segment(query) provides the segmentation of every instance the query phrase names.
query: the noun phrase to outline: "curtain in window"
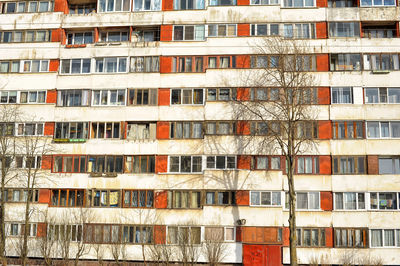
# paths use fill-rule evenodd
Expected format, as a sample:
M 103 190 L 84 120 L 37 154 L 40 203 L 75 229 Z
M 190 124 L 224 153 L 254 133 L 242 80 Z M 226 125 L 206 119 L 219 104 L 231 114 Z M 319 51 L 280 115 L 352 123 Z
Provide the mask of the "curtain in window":
M 381 247 L 383 242 L 382 241 L 382 230 L 371 230 L 371 247 Z

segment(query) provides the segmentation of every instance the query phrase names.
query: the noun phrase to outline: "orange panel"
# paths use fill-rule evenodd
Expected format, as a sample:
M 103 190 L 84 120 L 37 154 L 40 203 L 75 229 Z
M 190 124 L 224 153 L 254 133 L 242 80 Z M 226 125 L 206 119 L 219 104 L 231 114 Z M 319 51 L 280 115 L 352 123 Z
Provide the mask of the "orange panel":
M 251 168 L 251 156 L 250 156 L 241 155 L 237 156 L 237 168 L 240 169 L 245 169 L 250 170 Z
M 155 194 L 155 208 L 158 209 L 166 209 L 167 207 L 167 198 L 168 194 L 167 191 L 157 191 Z
M 157 139 L 169 139 L 169 122 L 163 122 L 159 121 L 158 123 L 157 121 L 157 133 L 156 135 Z
M 97 27 L 95 28 L 94 29 L 94 40 L 93 38 L 94 43 L 98 42 L 99 40 L 99 31 Z
M 247 121 L 238 121 L 237 124 L 237 134 L 242 135 L 250 135 L 250 123 Z
M 290 244 L 290 231 L 289 227 L 284 227 L 283 230 L 282 234 L 283 236 L 282 235 L 283 241 L 283 246 L 289 246 Z
M 238 88 L 237 91 L 237 100 L 240 101 L 248 101 L 250 98 L 250 89 L 248 88 Z
M 157 156 L 156 157 L 156 167 L 155 172 L 158 173 L 164 173 L 168 172 L 168 156 L 166 155 L 159 155 Z
M 240 206 L 249 206 L 249 191 L 239 190 L 237 191 L 236 192 L 236 204 Z
M 173 27 L 173 25 L 161 25 L 160 30 L 161 30 L 160 37 L 160 41 L 172 41 Z
M 57 100 L 57 92 L 54 88 L 54 90 L 48 90 L 47 93 L 46 103 L 53 103 L 55 104 Z
M 319 121 L 318 125 L 319 129 L 319 139 L 331 139 L 332 137 L 332 126 L 331 121 Z
M 43 155 L 45 156 L 42 156 L 41 164 L 41 168 L 45 170 L 51 170 L 52 168 L 52 156 L 48 155 Z
M 333 207 L 333 197 L 332 192 L 328 191 L 322 191 L 320 192 L 321 202 L 321 209 L 327 211 L 332 211 Z
M 51 61 L 50 59 L 49 70 L 51 72 L 58 72 L 59 64 L 59 60 L 57 59 L 52 59 Z
M 317 22 L 316 25 L 316 38 L 319 39 L 326 39 L 327 37 L 327 23 L 325 22 Z M 320 1 L 320 0 L 317 0 L 317 2 Z M 327 0 L 321 0 L 324 1 L 324 2 Z
M 160 73 L 171 73 L 172 71 L 172 57 L 165 57 L 161 56 L 160 59 Z
M 48 189 L 39 189 L 39 198 L 38 202 L 41 203 L 51 204 L 50 203 L 50 198 L 51 200 L 50 194 L 51 196 L 51 191 Z
M 278 242 L 277 235 L 278 235 L 277 228 L 269 227 L 265 227 L 264 230 L 264 237 L 263 242 L 266 243 L 276 243 Z
M 44 133 L 45 136 L 53 136 L 55 124 L 54 122 L 45 122 Z
M 248 0 L 238 0 L 237 3 L 238 6 L 249 5 L 250 5 L 250 1 Z
M 237 55 L 236 58 L 236 68 L 250 68 L 250 55 Z
M 247 243 L 255 243 L 256 241 L 256 227 L 242 227 L 243 237 L 242 242 Z
M 375 175 L 379 174 L 379 165 L 378 156 L 376 155 L 368 155 L 367 158 L 368 175 L 369 174 L 375 174 Z
M 326 72 L 324 71 L 329 71 L 329 58 L 328 54 L 319 54 L 316 56 L 317 70 L 317 71 L 321 71 Z
M 162 10 L 165 11 L 173 10 L 173 0 L 163 0 L 162 3 Z
M 54 12 L 63 12 L 64 14 L 68 14 L 69 12 L 68 4 L 67 0 L 55 0 L 54 3 Z
M 236 228 L 236 242 L 242 242 L 242 232 L 243 234 L 242 230 L 242 227 L 238 226 Z
M 333 229 L 331 228 L 325 228 L 326 242 L 326 246 L 329 247 L 333 247 Z
M 238 24 L 237 27 L 237 36 L 241 37 L 245 36 L 247 36 L 245 37 L 250 36 L 250 24 Z M 245 0 L 247 1 L 249 0 Z
M 170 104 L 170 90 L 169 88 L 165 88 L 161 89 L 161 87 L 158 91 L 158 105 L 161 106 L 169 106 Z
M 267 245 L 266 247 L 265 245 L 267 257 L 267 266 L 278 266 L 282 265 L 282 257 L 281 253 L 282 251 L 282 247 L 278 245 Z
M 319 162 L 320 170 L 320 174 L 324 174 L 329 175 L 331 174 L 331 156 L 327 155 L 323 155 L 319 156 Z
M 327 7 L 328 5 L 327 4 L 327 0 L 317 0 L 316 3 L 317 7 Z
M 243 247 L 243 266 L 263 266 L 267 265 L 266 262 L 266 254 L 265 249 L 263 245 L 248 245 L 244 244 Z
M 154 228 L 154 243 L 157 244 L 165 244 L 166 242 L 166 226 L 164 225 L 155 225 Z
M 330 104 L 330 91 L 329 87 L 322 87 L 318 88 L 318 104 Z
M 43 237 L 47 235 L 47 227 L 46 223 L 38 223 L 37 226 L 37 237 Z

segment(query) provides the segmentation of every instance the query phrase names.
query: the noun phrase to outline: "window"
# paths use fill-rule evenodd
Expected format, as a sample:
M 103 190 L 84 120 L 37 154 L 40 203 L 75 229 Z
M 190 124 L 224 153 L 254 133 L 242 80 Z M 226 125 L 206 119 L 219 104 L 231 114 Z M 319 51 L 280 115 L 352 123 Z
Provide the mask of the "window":
M 26 202 L 28 198 L 28 190 L 24 189 L 13 188 L 11 189 L 5 189 L 5 202 Z M 30 191 L 32 192 L 32 194 L 30 200 L 30 202 L 38 202 L 39 198 L 39 191 L 38 189 L 34 189 Z
M 174 173 L 198 173 L 202 172 L 202 156 L 169 156 L 169 172 Z
M 96 11 L 96 4 L 92 4 L 88 3 L 87 4 L 71 5 L 69 5 L 69 14 L 76 15 L 80 15 L 84 14 L 84 15 L 97 12 Z
M 91 69 L 91 59 L 61 59 L 61 74 L 81 74 L 90 73 Z
M 384 70 L 382 71 L 391 70 L 399 70 L 399 58 L 398 54 L 365 54 L 363 55 L 364 63 L 364 70 L 379 70 L 377 71 Z
M 400 138 L 400 121 L 383 121 L 381 122 L 366 122 L 367 126 L 367 137 L 370 138 Z
M 219 121 L 221 122 L 207 122 L 206 125 L 206 134 L 209 135 L 231 135 L 236 134 L 236 123 L 234 122 L 228 122 L 230 121 L 225 122 Z
M 50 42 L 51 40 L 51 31 L 49 30 L 38 30 L 34 31 L 32 30 L 28 30 L 26 31 L 6 31 L 0 32 L 1 42 L 5 43 L 16 42 Z
M 331 87 L 332 99 L 332 104 L 352 104 L 353 102 L 353 94 L 352 87 Z
M 144 57 L 131 57 L 131 61 L 130 72 L 159 72 L 159 57 L 157 56 L 146 56 Z
M 48 229 L 47 233 L 49 238 L 49 240 L 60 240 L 64 241 L 68 240 L 74 242 L 78 242 L 82 241 L 83 237 L 83 225 L 75 224 L 48 224 Z
M 281 170 L 281 164 L 280 166 L 281 159 L 280 157 L 262 156 L 256 156 L 255 159 L 255 166 L 254 168 L 258 170 Z
M 177 209 L 196 209 L 201 208 L 201 192 L 199 191 L 168 191 L 168 199 L 167 204 L 168 208 Z
M 87 158 L 86 156 L 78 155 L 70 156 L 67 155 L 63 156 L 54 156 L 53 159 L 53 167 L 52 171 L 54 172 L 63 173 L 85 173 L 86 171 L 86 166 Z
M 250 91 L 250 100 L 255 101 L 275 101 L 279 100 L 281 91 L 279 88 L 251 88 Z
M 297 174 L 319 174 L 319 159 L 318 157 L 310 156 L 300 156 L 298 157 L 297 158 Z
M 400 88 L 391 88 L 381 87 L 379 88 L 364 88 L 365 96 L 365 103 L 400 103 Z
M 168 226 L 168 244 L 196 244 L 196 245 L 201 243 L 201 227 L 175 226 Z
M 236 169 L 236 157 L 234 156 L 207 156 L 206 158 L 207 166 L 206 164 L 207 169 Z
M 301 7 L 311 7 L 315 6 L 315 5 L 313 0 L 284 0 L 284 7 L 292 7 L 296 8 Z
M 371 192 L 370 195 L 370 209 L 375 210 L 398 210 L 399 208 L 398 203 L 398 199 L 399 193 L 393 192 Z
M 333 156 L 333 173 L 336 174 L 365 174 L 366 172 L 366 168 L 365 157 L 363 156 Z
M 44 123 L 17 123 L 16 125 L 17 131 L 16 129 L 17 136 L 42 136 L 44 132 Z
M 335 210 L 362 210 L 366 209 L 365 200 L 365 193 L 353 192 L 335 192 Z
M 297 192 L 296 195 L 296 209 L 301 210 L 319 210 L 320 208 L 320 193 L 318 192 Z M 287 192 L 286 193 L 286 209 L 288 209 L 289 200 L 289 196 Z
M 261 135 L 259 136 L 273 135 L 277 134 L 280 135 L 280 130 L 281 128 L 279 122 L 273 121 L 253 121 L 251 122 L 250 123 L 250 131 L 251 135 Z
M 268 27 L 270 24 L 255 24 L 251 24 L 251 28 L 250 35 L 253 36 L 263 36 L 274 35 L 272 34 L 272 30 L 271 28 L 268 32 Z M 250 1 L 253 2 L 257 2 L 257 4 L 259 4 L 263 1 L 255 0 Z M 275 24 L 278 25 L 278 34 L 276 35 L 279 35 L 279 24 Z M 265 1 L 268 2 L 268 1 L 269 0 Z M 272 24 L 270 25 L 274 25 L 274 24 Z M 268 34 L 269 33 L 271 34 Z
M 133 244 L 141 244 L 152 243 L 153 241 L 153 228 L 148 226 L 141 226 L 123 225 L 122 228 L 123 228 L 122 235 L 122 240 L 124 243 Z
M 20 72 L 20 62 L 18 61 L 0 61 L 0 73 L 16 73 Z
M 67 44 L 71 45 L 76 44 L 88 44 L 93 43 L 93 33 L 91 32 L 72 32 L 67 34 Z
M 17 103 L 17 91 L 2 91 L 0 95 L 0 103 L 3 104 L 9 103 L 12 104 Z
M 379 158 L 379 174 L 400 174 L 400 158 L 398 157 L 394 157 L 390 158 Z
M 205 205 L 236 205 L 235 191 L 206 191 L 205 194 Z
M 22 60 L 21 63 L 23 66 L 23 72 L 25 73 L 29 72 L 31 73 L 44 72 L 48 72 L 49 70 L 49 60 Z
M 394 0 L 361 0 L 360 6 L 362 7 L 366 7 L 385 6 L 395 6 L 396 4 Z
M 60 207 L 84 207 L 84 204 L 85 194 L 83 189 L 53 189 L 51 192 L 51 206 Z
M 95 72 L 98 73 L 123 73 L 127 72 L 127 58 L 125 57 L 109 57 L 107 58 L 97 58 L 95 59 L 96 63 L 96 67 Z
M 394 23 L 389 23 L 385 25 L 379 25 L 381 24 L 376 25 L 375 23 L 371 24 L 367 23 L 362 23 L 362 37 L 365 38 L 392 38 L 396 36 L 396 24 Z
M 134 0 L 134 4 L 133 11 L 157 11 L 161 10 L 161 0 Z
M 93 207 L 119 207 L 120 201 L 120 191 L 116 190 L 100 190 L 94 189 L 88 191 L 88 206 Z
M 46 91 L 21 91 L 20 94 L 19 103 L 30 103 L 28 104 L 37 103 L 45 103 L 46 99 Z
M 120 138 L 121 126 L 120 122 L 92 122 L 91 125 L 91 138 L 116 138 L 116 139 Z
M 360 37 L 360 26 L 359 22 L 330 22 L 329 25 L 329 37 Z
M 92 93 L 92 106 L 120 106 L 125 105 L 125 89 L 115 89 L 113 90 L 93 90 Z
M 123 156 L 113 156 L 109 155 L 105 156 L 98 156 L 90 155 L 88 157 L 87 172 L 98 173 L 122 173 L 123 171 Z
M 349 7 L 353 7 L 357 6 L 357 5 L 356 1 L 350 0 L 329 0 L 328 3 L 328 7 L 338 8 Z
M 254 56 L 250 56 L 250 67 L 253 68 L 277 68 L 279 65 L 279 56 L 275 55 L 261 55 L 257 56 L 253 55 Z
M 332 122 L 333 132 L 333 138 L 336 139 L 360 139 L 364 138 L 363 129 L 363 122 L 359 121 L 334 121 Z
M 128 122 L 127 126 L 126 135 L 126 139 L 131 140 L 155 140 L 156 138 L 156 123 L 138 123 Z
M 123 193 L 123 207 L 145 208 L 151 208 L 153 207 L 154 197 L 154 192 L 151 190 L 124 190 Z
M 35 169 L 40 169 L 41 165 L 41 156 L 25 156 L 17 155 L 16 154 L 15 159 L 16 168 Z
M 318 138 L 318 122 L 316 121 L 298 121 L 296 124 L 296 137 L 299 139 L 309 139 Z
M 127 173 L 136 173 L 134 174 L 141 173 L 155 173 L 155 156 L 153 155 L 137 155 L 135 156 L 125 156 L 125 168 L 124 172 Z
M 52 11 L 53 9 L 53 2 L 49 1 L 40 1 L 39 4 L 39 9 L 38 6 L 38 2 L 24 2 L 20 1 L 22 2 L 5 2 L 3 5 L 3 13 L 13 13 L 34 12 L 45 12 Z M 30 6 L 30 9 L 28 9 L 28 6 Z
M 121 227 L 120 225 L 112 224 L 85 224 L 84 228 L 84 232 L 85 242 L 90 243 L 99 243 L 97 244 L 109 243 L 113 244 L 122 242 L 121 241 Z
M 235 6 L 237 2 L 236 0 L 210 0 L 209 5 L 212 6 Z
M 183 57 L 173 57 L 172 60 L 172 72 L 204 72 L 205 70 L 205 64 L 203 64 L 203 57 L 196 57 L 192 56 L 188 57 L 189 56 Z
M 208 26 L 208 37 L 234 37 L 237 35 L 237 31 L 236 29 L 237 25 L 235 24 L 211 24 L 209 25 Z
M 330 54 L 330 70 L 333 71 L 360 71 L 361 69 L 361 55 L 359 54 Z
M 9 225 L 9 229 L 8 236 L 23 236 L 24 234 L 25 228 L 25 224 L 17 223 L 10 223 Z M 36 237 L 37 235 L 37 224 L 35 223 L 29 223 L 28 226 L 28 237 Z
M 286 55 L 281 59 L 283 59 L 283 63 L 281 67 L 282 67 L 288 71 L 315 71 L 316 69 L 316 59 L 315 55 Z
M 18 236 L 20 233 L 20 224 L 15 223 L 11 223 L 10 226 L 10 230 L 9 235 L 12 236 Z
M 57 122 L 55 125 L 55 134 L 54 138 L 57 139 L 87 139 L 88 137 L 88 122 L 67 122 L 63 123 Z
M 172 36 L 174 36 L 173 40 L 178 41 L 184 41 L 182 40 L 189 41 L 203 41 L 205 38 L 205 26 L 203 25 L 186 25 L 178 26 L 174 25 L 173 31 L 174 35 Z
M 171 104 L 187 104 L 192 105 L 199 104 L 203 104 L 204 93 L 204 89 L 172 89 L 171 94 Z
M 315 24 L 305 23 L 298 23 L 294 24 L 284 24 L 283 27 L 284 38 L 295 39 L 315 39 Z
M 58 90 L 57 93 L 57 106 L 67 107 L 82 106 L 89 106 L 90 102 L 90 90 L 82 90 L 79 89 L 75 90 Z
M 134 35 L 133 41 L 136 42 L 152 42 L 159 41 L 160 39 L 160 26 L 147 26 L 143 27 L 142 26 L 138 27 L 134 27 L 133 29 Z
M 368 240 L 367 231 L 369 229 L 359 228 L 334 228 L 334 236 L 335 234 L 334 245 L 335 247 L 356 248 L 363 248 L 367 247 L 367 238 Z
M 199 138 L 203 138 L 202 122 L 171 122 L 170 125 L 170 137 L 176 139 L 182 139 Z
M 128 89 L 129 96 L 128 97 L 128 105 L 157 105 L 157 95 L 158 97 L 157 89 Z
M 15 128 L 15 124 L 11 123 L 0 123 L 0 135 L 3 136 L 14 136 Z
M 207 241 L 211 242 L 230 241 L 234 241 L 235 239 L 235 228 L 233 227 L 205 227 L 204 240 Z
M 208 88 L 207 91 L 207 101 L 228 101 L 233 99 L 234 101 L 236 98 L 236 89 L 234 88 Z
M 279 191 L 276 192 L 272 191 L 251 191 L 250 194 L 250 205 L 253 206 L 265 206 L 269 207 L 274 206 L 281 206 L 281 192 Z
M 129 32 L 126 30 L 122 31 L 104 31 L 100 32 L 99 41 L 102 42 L 124 42 L 128 41 L 129 37 Z
M 279 4 L 279 0 L 251 0 L 250 4 L 253 5 L 277 5 Z
M 130 1 L 128 0 L 100 0 L 98 4 L 98 8 L 99 12 L 113 12 L 130 11 Z
M 400 247 L 400 229 L 372 229 L 370 230 L 371 238 L 370 247 Z
M 204 9 L 205 7 L 205 0 L 174 0 L 174 10 L 187 10 L 200 9 Z
M 297 246 L 308 247 L 318 247 L 316 246 L 324 247 L 326 244 L 326 238 L 325 229 L 323 228 L 298 228 L 297 230 L 296 228 L 297 240 Z

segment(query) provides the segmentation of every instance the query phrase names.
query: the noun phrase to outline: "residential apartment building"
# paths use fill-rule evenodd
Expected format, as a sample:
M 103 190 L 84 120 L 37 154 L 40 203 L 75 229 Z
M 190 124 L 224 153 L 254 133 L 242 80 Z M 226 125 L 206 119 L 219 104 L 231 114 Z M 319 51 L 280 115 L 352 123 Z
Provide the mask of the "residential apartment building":
M 318 112 L 318 119 L 312 123 L 312 132 L 319 148 L 297 157 L 296 167 L 298 259 L 302 265 L 317 261 L 343 265 L 345 257 L 382 259 L 385 265 L 400 265 L 400 152 L 399 9 L 395 0 L 106 0 L 0 1 L 0 7 L 0 105 L 17 106 L 28 118 L 11 124 L 0 120 L 4 136 L 38 136 L 52 143 L 52 152 L 34 160 L 34 166 L 44 172 L 47 178 L 38 184 L 32 199 L 35 212 L 31 219 L 30 241 L 34 242 L 46 235 L 55 238 L 70 231 L 72 247 L 81 243 L 92 248 L 82 256 L 82 260 L 97 260 L 96 248 L 105 247 L 103 260 L 114 260 L 110 247 L 122 243 L 128 261 L 143 262 L 143 249 L 162 246 L 176 248 L 173 261 L 179 260 L 179 236 L 185 234 L 198 252 L 198 262 L 208 263 L 203 244 L 217 235 L 226 248 L 223 263 L 250 265 L 274 265 L 289 264 L 289 242 L 286 169 L 282 154 L 258 154 L 241 146 L 239 140 L 257 126 L 257 121 L 238 121 L 229 110 L 233 101 L 272 100 L 274 88 L 247 88 L 238 78 L 244 71 L 248 73 L 262 66 L 254 49 L 258 40 L 272 36 L 304 41 L 314 51 L 309 56 L 308 69 L 317 79 L 310 102 Z M 7 184 L 6 202 L 7 256 L 17 258 L 18 252 L 11 244 L 22 235 L 22 212 L 27 190 L 17 182 Z M 12 164 L 16 168 L 26 168 L 27 158 L 19 155 Z M 39 258 L 44 256 L 37 247 L 30 250 L 30 257 Z M 86 213 L 87 219 L 68 219 L 79 213 Z M 147 252 L 147 262 L 155 259 Z

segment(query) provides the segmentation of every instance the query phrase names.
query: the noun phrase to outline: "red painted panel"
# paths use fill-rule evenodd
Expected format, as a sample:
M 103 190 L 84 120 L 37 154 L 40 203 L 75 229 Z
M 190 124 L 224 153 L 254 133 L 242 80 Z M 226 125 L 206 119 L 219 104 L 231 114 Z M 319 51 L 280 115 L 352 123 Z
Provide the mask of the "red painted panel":
M 242 227 L 238 226 L 236 228 L 236 242 L 242 242 Z
M 155 172 L 158 173 L 164 173 L 168 172 L 168 156 L 166 155 L 159 155 L 157 156 L 156 157 L 156 167 Z
M 52 59 L 51 61 L 50 59 L 49 70 L 51 72 L 58 72 L 59 64 L 59 60 L 57 59 Z
M 173 0 L 163 0 L 162 3 L 162 10 L 165 11 L 173 10 Z
M 327 7 L 328 5 L 327 4 L 327 0 L 317 0 L 316 3 L 317 7 Z
M 41 203 L 43 203 L 50 204 L 51 194 L 51 190 L 47 189 L 39 189 L 39 198 L 38 202 Z
M 329 58 L 328 54 L 319 54 L 316 56 L 317 70 L 318 71 L 325 71 L 323 72 L 329 71 Z
M 319 121 L 318 125 L 319 129 L 319 139 L 331 139 L 332 137 L 332 125 L 331 121 Z
M 45 136 L 53 136 L 55 124 L 54 122 L 45 122 L 44 133 Z
M 165 88 L 161 89 L 161 87 L 158 91 L 158 105 L 161 106 L 169 106 L 170 104 L 170 90 L 169 88 Z
M 318 88 L 318 104 L 330 104 L 330 91 L 329 87 L 322 87 Z
M 48 90 L 47 93 L 46 103 L 53 103 L 55 104 L 57 100 L 57 92 L 54 88 L 54 90 Z
M 327 23 L 325 22 L 317 22 L 316 25 L 316 38 L 319 39 L 326 39 L 328 37 L 327 34 Z M 316 1 L 320 1 L 322 0 L 318 0 Z M 323 0 L 321 1 L 325 1 L 327 0 Z
M 237 27 L 237 36 L 243 37 L 244 36 L 250 36 L 250 24 L 238 24 Z
M 52 30 L 51 35 L 51 41 L 54 42 L 59 42 L 64 45 L 66 44 L 66 34 L 64 29 L 58 28 L 60 29 L 56 29 Z
M 96 26 L 96 28 L 94 28 L 94 41 L 93 39 L 94 43 L 97 43 L 99 40 L 99 30 Z
M 173 25 L 161 25 L 160 30 L 161 30 L 160 37 L 160 41 L 172 41 L 173 27 Z
M 326 246 L 329 247 L 333 247 L 333 229 L 331 228 L 325 228 L 326 242 Z
M 250 55 L 237 55 L 236 58 L 236 68 L 250 68 Z
M 237 191 L 236 192 L 236 204 L 240 206 L 249 206 L 249 191 L 239 190 Z
M 238 6 L 249 5 L 250 5 L 250 1 L 248 0 L 238 0 L 237 3 Z
M 37 237 L 43 237 L 47 235 L 47 227 L 46 223 L 38 223 L 37 226 Z
M 267 247 L 266 245 L 267 262 L 266 266 L 277 266 L 282 265 L 282 257 L 281 253 L 282 251 L 282 247 L 278 245 L 268 245 Z
M 55 0 L 54 3 L 54 12 L 63 12 L 64 14 L 68 14 L 69 12 L 68 4 L 67 0 Z
M 248 245 L 244 244 L 243 247 L 243 265 L 246 266 L 265 266 L 266 264 L 266 257 L 265 250 L 263 245 Z
M 52 166 L 52 156 L 48 155 L 43 155 L 45 156 L 42 156 L 41 164 L 41 168 L 45 170 L 51 170 Z
M 242 135 L 250 135 L 250 123 L 247 121 L 238 121 L 237 124 L 237 134 Z
M 328 191 L 322 191 L 320 192 L 321 204 L 321 209 L 327 211 L 332 211 L 333 209 L 333 196 L 332 192 Z
M 289 227 L 284 227 L 283 230 L 282 234 L 283 242 L 283 246 L 289 246 L 290 244 L 290 231 Z
M 155 225 L 154 228 L 154 243 L 157 244 L 166 244 L 166 226 L 164 225 Z
M 367 158 L 367 164 L 368 174 L 375 174 L 375 175 L 379 174 L 379 163 L 378 156 L 376 155 L 368 155 Z
M 237 100 L 240 101 L 248 101 L 250 98 L 250 89 L 248 88 L 238 88 L 237 91 Z
M 166 209 L 167 207 L 167 200 L 168 192 L 166 191 L 157 191 L 155 194 L 155 208 L 158 209 Z
M 251 156 L 250 156 L 241 155 L 237 156 L 237 168 L 240 169 L 245 169 L 250 170 L 251 168 Z
M 324 174 L 329 175 L 331 174 L 331 156 L 327 155 L 323 155 L 319 156 L 320 174 Z
M 172 71 L 172 57 L 165 57 L 161 56 L 160 59 L 160 73 L 171 73 Z
M 156 135 L 157 139 L 169 139 L 169 122 L 163 122 L 159 121 L 158 123 L 157 121 L 157 133 Z

